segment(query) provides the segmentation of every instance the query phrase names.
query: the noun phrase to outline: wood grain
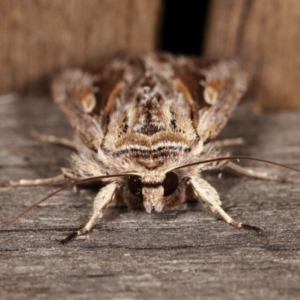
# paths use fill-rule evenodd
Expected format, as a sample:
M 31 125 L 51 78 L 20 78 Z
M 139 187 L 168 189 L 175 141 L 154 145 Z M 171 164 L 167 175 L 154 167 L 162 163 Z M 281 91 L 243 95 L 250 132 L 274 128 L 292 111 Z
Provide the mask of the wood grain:
M 0 24 L 0 43 L 1 47 L 0 56 L 0 93 L 5 93 L 23 90 L 45 92 L 48 75 L 66 66 L 80 66 L 97 62 L 104 57 L 112 55 L 120 51 L 138 51 L 153 50 L 156 46 L 161 7 L 161 0 L 146 1 L 132 0 L 74 0 L 70 1 L 52 0 L 14 0 L 8 1 L 0 0 L 0 9 L 1 13 Z
M 92 234 L 63 247 L 57 242 L 85 222 L 91 211 L 94 191 L 80 189 L 77 193 L 67 190 L 47 201 L 6 230 L 0 232 L 0 299 L 229 299 L 299 299 L 300 261 L 300 223 L 299 174 L 275 167 L 249 162 L 243 162 L 254 169 L 291 177 L 295 183 L 285 184 L 250 179 L 224 173 L 221 179 L 215 174 L 206 174 L 206 178 L 219 190 L 225 210 L 233 217 L 264 229 L 263 235 L 233 228 L 217 218 L 204 204 L 185 205 L 157 214 L 151 214 L 135 211 L 119 210 L 113 206 L 108 208 L 102 221 L 97 224 Z M 29 135 L 32 130 L 69 137 L 71 132 L 62 115 L 48 98 L 20 98 L 8 96 L 0 98 L 0 180 L 45 177 L 57 174 L 62 166 L 68 166 L 69 149 L 34 141 Z M 266 158 L 300 168 L 300 150 L 299 113 L 281 113 L 254 115 L 242 107 L 237 112 L 224 131 L 221 137 L 244 137 L 246 145 L 232 149 L 232 153 Z M 0 225 L 37 200 L 52 191 L 55 187 L 28 187 L 24 188 L 1 188 L 0 193 Z
M 212 0 L 209 20 L 207 28 L 205 54 L 212 57 L 226 57 L 239 56 L 245 61 L 248 68 L 253 74 L 253 81 L 250 90 L 252 96 L 256 104 L 257 108 L 269 110 L 295 109 L 300 110 L 300 86 L 298 82 L 300 75 L 300 57 L 299 53 L 300 45 L 300 2 L 296 0 L 277 1 L 271 0 L 259 1 L 261 0 Z

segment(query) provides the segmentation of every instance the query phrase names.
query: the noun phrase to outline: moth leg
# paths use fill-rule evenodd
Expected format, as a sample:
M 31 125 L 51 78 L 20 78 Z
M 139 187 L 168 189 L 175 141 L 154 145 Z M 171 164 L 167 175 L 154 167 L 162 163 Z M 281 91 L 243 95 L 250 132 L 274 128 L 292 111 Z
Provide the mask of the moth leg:
M 23 179 L 16 181 L 11 181 L 5 182 L 0 184 L 0 187 L 9 187 L 28 186 L 34 186 L 47 185 L 51 185 L 59 183 L 65 181 L 65 179 L 66 179 L 64 174 L 60 174 L 49 178 L 35 179 Z
M 79 236 L 87 234 L 91 231 L 94 225 L 98 218 L 101 218 L 106 207 L 111 203 L 114 198 L 115 192 L 117 187 L 117 183 L 116 182 L 112 182 L 102 188 L 95 198 L 93 208 L 93 212 L 91 217 L 84 227 L 83 227 L 79 230 L 74 232 L 71 234 L 66 238 L 61 241 L 62 244 L 65 244 L 74 240 Z
M 208 182 L 203 179 L 199 177 L 194 176 L 190 178 L 190 182 L 194 191 L 195 194 L 210 206 L 210 208 L 213 212 L 217 212 L 227 223 L 237 228 L 239 228 L 253 230 L 260 232 L 262 230 L 257 227 L 245 224 L 234 219 L 227 214 L 221 207 L 222 202 L 221 201 L 217 192 Z
M 245 142 L 243 138 L 230 138 L 232 139 L 227 139 L 214 141 L 210 142 L 210 145 L 212 145 L 217 148 L 220 148 L 232 146 L 239 146 L 244 144 Z
M 247 168 L 241 166 L 232 162 L 229 162 L 224 166 L 240 174 L 254 178 L 276 181 L 284 183 L 289 182 L 291 182 L 292 181 L 288 178 L 281 178 L 275 175 L 271 175 L 265 172 L 257 172 Z
M 74 150 L 76 150 L 78 149 L 75 142 L 69 139 L 55 136 L 51 135 L 47 135 L 36 132 L 32 132 L 31 135 L 36 139 L 40 141 L 54 144 L 70 148 Z
M 27 179 L 22 179 L 15 181 L 9 181 L 0 183 L 0 187 L 8 187 L 29 186 L 35 186 L 52 185 L 62 183 L 60 184 L 65 183 L 66 179 L 71 179 L 76 180 L 77 178 L 74 173 L 71 169 L 63 168 L 61 168 L 62 173 L 58 175 L 51 177 L 47 178 Z

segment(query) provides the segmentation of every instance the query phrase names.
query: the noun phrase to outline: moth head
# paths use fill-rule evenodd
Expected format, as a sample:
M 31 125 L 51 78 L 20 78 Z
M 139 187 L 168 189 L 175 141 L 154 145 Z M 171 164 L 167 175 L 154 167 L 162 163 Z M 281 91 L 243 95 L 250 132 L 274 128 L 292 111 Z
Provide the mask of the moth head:
M 129 176 L 127 179 L 127 185 L 128 189 L 132 196 L 142 201 L 144 207 L 149 214 L 153 210 L 158 211 L 156 212 L 162 211 L 163 208 L 167 206 L 171 206 L 170 203 L 177 199 L 180 193 L 180 183 L 178 175 L 175 172 L 171 171 L 164 174 L 153 174 L 149 176 Z

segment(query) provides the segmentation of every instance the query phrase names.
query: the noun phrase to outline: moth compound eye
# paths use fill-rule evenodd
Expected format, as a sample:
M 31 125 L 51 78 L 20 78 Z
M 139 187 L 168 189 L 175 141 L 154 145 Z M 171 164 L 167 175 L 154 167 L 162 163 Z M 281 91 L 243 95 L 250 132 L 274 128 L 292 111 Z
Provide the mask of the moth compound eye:
M 129 176 L 127 183 L 129 189 L 132 194 L 138 197 L 141 197 L 142 195 L 142 182 L 140 177 L 138 176 Z
M 178 176 L 173 172 L 168 172 L 163 182 L 164 192 L 164 196 L 168 196 L 174 193 L 176 190 L 178 186 Z

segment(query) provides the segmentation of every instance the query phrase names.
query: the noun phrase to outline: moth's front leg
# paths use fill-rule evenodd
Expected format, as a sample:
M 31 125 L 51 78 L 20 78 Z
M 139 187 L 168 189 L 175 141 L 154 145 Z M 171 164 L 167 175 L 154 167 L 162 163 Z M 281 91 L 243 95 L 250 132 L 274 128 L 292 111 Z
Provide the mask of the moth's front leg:
M 249 225 L 245 224 L 244 224 L 236 220 L 235 220 L 226 213 L 221 207 L 222 202 L 221 201 L 217 192 L 209 183 L 202 178 L 197 176 L 192 176 L 194 177 L 191 177 L 189 182 L 191 184 L 195 194 L 210 206 L 210 207 L 213 212 L 217 212 L 226 222 L 233 226 L 237 228 L 249 229 L 257 231 L 261 231 L 262 230 L 257 227 Z
M 85 226 L 79 230 L 69 235 L 69 236 L 60 242 L 63 244 L 65 244 L 72 241 L 78 237 L 79 236 L 87 234 L 90 232 L 98 218 L 101 218 L 106 207 L 111 203 L 114 198 L 115 192 L 118 186 L 117 182 L 113 182 L 103 187 L 94 199 L 93 212 L 91 217 Z

